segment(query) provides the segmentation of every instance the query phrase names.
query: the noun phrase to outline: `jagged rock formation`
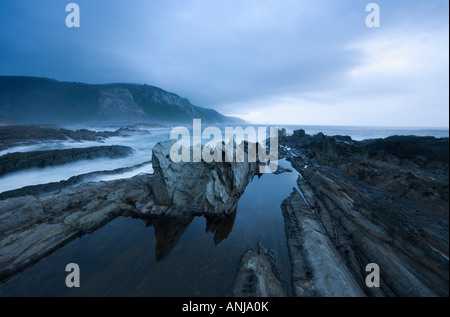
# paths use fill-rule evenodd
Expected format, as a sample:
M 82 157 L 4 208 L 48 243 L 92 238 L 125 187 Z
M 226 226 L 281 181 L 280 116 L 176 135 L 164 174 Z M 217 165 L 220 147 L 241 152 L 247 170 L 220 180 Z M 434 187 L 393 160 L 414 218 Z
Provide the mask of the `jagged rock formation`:
M 248 162 L 247 153 L 245 153 L 245 163 L 235 162 L 213 162 L 209 163 L 185 162 L 174 163 L 169 157 L 170 150 L 176 140 L 165 141 L 154 146 L 152 158 L 154 173 L 154 178 L 152 187 L 157 204 L 170 207 L 175 206 L 184 213 L 188 212 L 193 213 L 207 214 L 230 213 L 236 209 L 237 203 L 249 182 L 259 171 L 259 162 Z
M 133 148 L 125 146 L 114 145 L 112 146 L 101 146 L 82 148 L 76 148 L 61 150 L 35 151 L 31 152 L 18 152 L 6 154 L 0 157 L 0 176 L 9 173 L 33 167 L 43 167 L 61 165 L 77 161 L 99 158 L 119 158 L 127 156 L 133 153 Z
M 286 137 L 281 142 L 285 148 L 283 152 L 296 152 L 288 157 L 294 166 L 301 174 L 298 183 L 305 200 L 295 193 L 283 204 L 288 237 L 295 248 L 290 247 L 295 275 L 293 283 L 307 290 L 314 290 L 308 284 L 304 287 L 305 277 L 311 279 L 310 272 L 314 280 L 314 270 L 320 271 L 319 263 L 306 265 L 310 268 L 304 272 L 305 255 L 301 253 L 310 248 L 305 243 L 305 214 L 316 223 L 320 223 L 321 236 L 334 254 L 338 253 L 355 280 L 367 296 L 448 296 L 449 291 L 448 200 L 448 139 L 405 137 L 393 137 L 382 140 L 355 142 L 349 137 L 329 137 L 322 134 L 310 136 L 301 131 L 296 131 L 293 136 Z M 368 288 L 365 284 L 365 266 L 370 263 L 378 263 L 381 271 L 381 288 Z
M 259 243 L 257 249 L 251 249 L 245 252 L 241 257 L 235 281 L 230 295 L 234 297 L 280 297 L 287 296 L 287 291 L 272 254 Z

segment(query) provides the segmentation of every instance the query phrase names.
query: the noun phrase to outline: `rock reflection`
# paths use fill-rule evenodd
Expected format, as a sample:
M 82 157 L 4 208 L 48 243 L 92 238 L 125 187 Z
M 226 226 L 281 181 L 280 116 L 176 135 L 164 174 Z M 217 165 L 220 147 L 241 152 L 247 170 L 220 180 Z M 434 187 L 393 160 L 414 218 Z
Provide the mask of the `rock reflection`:
M 232 230 L 235 221 L 237 209 L 235 209 L 232 213 L 228 214 L 214 215 L 205 215 L 206 221 L 207 221 L 206 226 L 206 232 L 214 233 L 213 239 L 216 246 L 221 242 L 228 237 Z
M 164 260 L 171 252 L 174 248 L 182 235 L 187 229 L 194 218 L 194 216 L 184 216 L 176 217 L 161 215 L 162 216 L 157 216 L 146 219 L 146 226 L 153 226 L 155 230 L 155 236 L 157 243 L 155 249 L 155 254 L 157 262 Z
M 170 216 L 163 215 L 146 218 L 145 220 L 147 227 L 153 226 L 155 230 L 156 245 L 155 250 L 156 261 L 159 262 L 165 259 L 170 254 L 177 244 L 180 238 L 187 229 L 194 218 L 194 215 L 184 216 Z M 231 214 L 210 215 L 204 215 L 206 222 L 206 232 L 214 233 L 213 240 L 216 246 L 230 235 L 235 221 L 237 209 L 235 209 Z

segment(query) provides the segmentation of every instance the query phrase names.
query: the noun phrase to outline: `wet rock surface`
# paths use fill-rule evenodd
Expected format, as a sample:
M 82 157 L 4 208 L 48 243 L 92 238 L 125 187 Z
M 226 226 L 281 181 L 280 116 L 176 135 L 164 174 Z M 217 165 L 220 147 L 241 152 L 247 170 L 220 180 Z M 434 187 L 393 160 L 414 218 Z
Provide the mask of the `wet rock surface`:
M 281 207 L 285 222 L 285 229 L 292 270 L 290 281 L 295 296 L 448 296 L 449 275 L 448 270 L 448 161 L 448 139 L 398 137 L 358 142 L 344 136 L 307 135 L 304 131 L 296 131 L 293 136 L 281 135 L 279 153 L 288 159 L 299 173 L 298 186 L 284 201 Z M 83 184 L 76 187 L 65 186 L 20 193 L 0 199 L 0 281 L 7 279 L 79 236 L 97 229 L 119 215 L 145 218 L 148 225 L 154 226 L 157 243 L 155 252 L 158 260 L 163 260 L 174 248 L 194 217 L 203 215 L 206 219 L 206 232 L 214 232 L 214 243 L 218 244 L 230 234 L 236 215 L 236 206 L 249 181 L 258 173 L 258 163 L 172 163 L 168 157 L 172 142 L 163 142 L 155 146 L 152 159 L 154 174 L 139 175 L 129 179 Z M 242 255 L 234 287 L 229 293 L 234 296 L 288 296 L 284 282 L 278 272 L 276 262 L 270 251 L 258 246 L 257 250 L 251 250 Z M 369 263 L 377 263 L 380 268 L 380 288 L 368 288 L 364 282 L 368 273 L 364 270 Z
M 126 181 L 119 180 L 110 182 L 92 183 L 35 196 L 24 196 L 0 201 L 0 280 L 3 280 L 33 264 L 60 247 L 79 236 L 94 231 L 119 215 L 129 215 L 135 212 L 137 205 L 146 202 L 149 194 L 147 182 L 151 180 L 151 175 L 135 177 Z
M 130 167 L 120 168 L 112 170 L 108 170 L 92 172 L 73 176 L 66 180 L 62 180 L 58 182 L 52 182 L 44 184 L 26 186 L 18 189 L 7 191 L 0 193 L 0 200 L 30 195 L 31 196 L 41 195 L 47 193 L 58 191 L 67 188 L 90 182 L 97 177 L 100 177 L 110 175 L 118 175 L 125 172 L 129 172 L 148 164 L 152 163 L 150 161 L 140 164 L 138 164 Z
M 258 248 L 246 251 L 241 257 L 235 281 L 230 295 L 234 297 L 280 297 L 287 296 L 287 291 L 272 254 L 259 243 L 258 244 Z
M 20 191 L 0 201 L 0 281 L 4 280 L 38 261 L 60 247 L 79 236 L 94 231 L 118 216 L 133 216 L 147 219 L 150 225 L 154 225 L 157 241 L 156 256 L 158 260 L 164 259 L 171 251 L 194 217 L 204 215 L 207 220 L 207 232 L 214 232 L 214 241 L 217 245 L 230 234 L 235 217 L 236 206 L 240 196 L 257 169 L 256 163 L 225 163 L 221 164 L 183 163 L 178 167 L 169 159 L 170 148 L 167 143 L 159 143 L 153 151 L 154 174 L 145 174 L 126 179 L 104 182 L 82 184 L 76 187 L 56 186 L 52 188 L 35 188 L 33 196 Z M 160 189 L 164 189 L 170 200 L 162 201 Z
M 137 128 L 119 128 L 114 131 L 94 131 L 86 129 L 71 130 L 49 125 L 5 125 L 0 127 L 0 150 L 4 150 L 10 147 L 16 146 L 37 144 L 43 141 L 100 141 L 110 137 L 119 136 L 146 135 L 151 134 L 150 131 Z
M 311 137 L 302 131 L 297 131 L 291 136 L 284 137 L 280 143 L 293 166 L 300 174 L 298 182 L 301 194 L 294 192 L 283 204 L 289 248 L 293 266 L 293 283 L 299 295 L 306 289 L 306 294 L 320 294 L 314 284 L 315 272 L 323 272 L 320 263 L 311 264 L 306 258 L 311 246 L 305 238 L 307 228 L 312 228 L 311 223 L 305 228 L 305 221 L 319 223 L 321 229 L 310 234 L 319 235 L 335 256 L 328 256 L 322 261 L 329 261 L 338 255 L 341 259 L 341 269 L 349 271 L 361 290 L 368 296 L 448 296 L 449 289 L 448 258 L 448 205 L 448 139 L 409 137 L 395 137 L 357 142 L 348 137 L 331 137 L 320 134 Z M 368 288 L 365 284 L 365 266 L 370 263 L 378 263 L 381 273 L 381 288 Z M 319 254 L 314 259 L 321 258 Z
M 29 168 L 37 167 L 41 168 L 51 166 L 62 165 L 82 160 L 87 160 L 99 158 L 118 158 L 125 157 L 133 153 L 133 148 L 125 146 L 114 145 L 112 146 L 101 146 L 82 148 L 75 148 L 63 150 L 55 150 L 41 151 L 8 153 L 0 157 L 0 176 L 9 173 Z
M 291 196 L 283 202 L 282 208 L 285 219 L 285 228 L 287 236 L 287 242 L 292 264 L 292 283 L 295 295 L 305 297 L 315 296 L 336 297 L 357 297 L 365 295 L 361 288 L 342 259 L 335 245 L 311 209 L 295 189 Z

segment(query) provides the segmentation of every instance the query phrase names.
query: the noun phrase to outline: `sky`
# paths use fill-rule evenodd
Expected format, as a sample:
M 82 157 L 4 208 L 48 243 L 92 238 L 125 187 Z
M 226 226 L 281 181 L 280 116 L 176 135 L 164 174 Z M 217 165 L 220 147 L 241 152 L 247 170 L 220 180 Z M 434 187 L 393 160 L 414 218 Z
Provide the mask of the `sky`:
M 58 80 L 94 83 L 130 82 L 154 85 L 187 98 L 195 105 L 215 109 L 223 114 L 237 116 L 253 123 L 266 124 L 438 127 L 449 127 L 449 6 L 447 0 L 386 0 L 382 1 L 342 0 L 75 0 L 80 9 L 80 28 L 69 28 L 65 25 L 67 0 L 30 0 L 24 1 L 0 0 L 0 75 L 22 75 L 54 78 Z M 366 4 L 376 2 L 380 9 L 380 27 L 366 27 Z

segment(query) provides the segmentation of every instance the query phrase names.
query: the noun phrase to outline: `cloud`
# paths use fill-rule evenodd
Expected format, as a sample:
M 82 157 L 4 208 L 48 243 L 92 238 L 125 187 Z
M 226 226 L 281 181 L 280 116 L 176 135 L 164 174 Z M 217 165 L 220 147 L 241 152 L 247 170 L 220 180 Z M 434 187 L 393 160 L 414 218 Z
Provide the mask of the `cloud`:
M 232 114 L 239 115 L 246 120 L 257 123 L 314 124 L 322 124 L 363 125 L 448 127 L 449 73 L 448 54 L 448 28 L 431 33 L 418 33 L 413 36 L 406 36 L 402 33 L 387 38 L 383 37 L 351 44 L 352 49 L 360 51 L 362 56 L 360 64 L 348 69 L 346 73 L 342 74 L 340 83 L 319 91 L 312 92 L 278 95 L 246 102 L 227 105 L 227 109 L 246 109 Z
M 224 113 L 262 122 L 277 120 L 281 123 L 307 118 L 307 122 L 343 124 L 408 125 L 417 124 L 448 125 L 448 65 L 448 2 L 443 0 L 417 1 L 376 1 L 381 7 L 381 27 L 376 29 L 365 27 L 365 0 L 324 0 L 318 1 L 296 0 L 221 0 L 207 1 L 193 0 L 141 1 L 77 0 L 81 10 L 81 29 L 65 28 L 65 4 L 47 0 L 0 3 L 0 46 L 0 74 L 45 76 L 61 80 L 95 83 L 116 82 L 148 83 L 187 97 L 196 105 L 214 108 Z M 407 116 L 399 115 L 407 109 Z

